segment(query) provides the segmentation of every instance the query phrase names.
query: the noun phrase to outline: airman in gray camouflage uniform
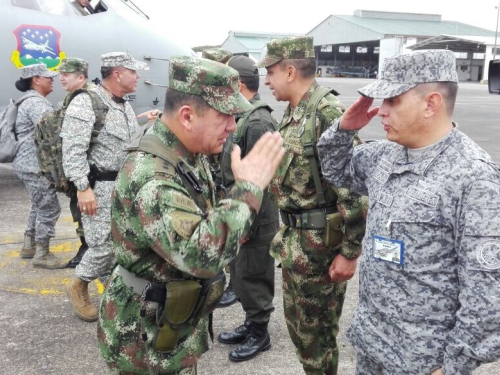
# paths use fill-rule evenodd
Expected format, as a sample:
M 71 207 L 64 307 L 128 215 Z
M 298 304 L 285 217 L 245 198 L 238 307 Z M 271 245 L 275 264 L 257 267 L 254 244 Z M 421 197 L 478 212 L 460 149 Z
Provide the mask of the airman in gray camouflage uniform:
M 359 90 L 361 96 L 322 137 L 318 145 L 323 171 L 329 181 L 369 196 L 370 204 L 360 272 L 360 289 L 359 304 L 347 336 L 357 352 L 357 374 L 468 375 L 481 364 L 497 360 L 500 356 L 500 172 L 489 155 L 458 129 L 452 118 L 458 88 L 455 55 L 449 50 L 432 50 L 386 58 L 381 79 Z M 354 133 L 364 127 L 378 112 L 389 141 L 378 141 L 352 148 Z M 373 98 L 383 99 L 382 106 L 370 109 Z
M 84 89 L 95 88 L 95 85 L 88 83 L 88 62 L 82 59 L 69 57 L 64 59 L 59 67 L 61 85 L 64 90 L 70 93 L 80 89 Z M 77 253 L 68 263 L 68 267 L 75 268 L 79 263 L 88 248 L 88 244 L 86 242 L 81 217 L 81 213 L 78 206 L 78 202 L 76 194 L 76 189 L 71 189 L 67 194 L 70 199 L 70 209 L 74 222 L 78 223 L 78 226 L 76 230 L 77 236 L 79 236 L 81 244 Z M 71 95 L 67 95 L 62 105 L 66 105 L 68 99 Z
M 103 83 L 94 90 L 109 109 L 106 115 L 103 128 L 100 132 L 96 142 L 88 149 L 96 117 L 89 94 L 78 95 L 70 104 L 67 109 L 61 132 L 63 157 L 63 166 L 66 177 L 76 185 L 79 208 L 83 214 L 82 221 L 89 248 L 76 268 L 76 276 L 66 290 L 72 304 L 78 316 L 87 321 L 97 321 L 97 310 L 90 299 L 88 292 L 88 283 L 95 279 L 109 277 L 114 261 L 110 244 L 110 200 L 116 174 L 125 156 L 124 149 L 138 128 L 137 120 L 130 104 L 123 98 L 126 94 L 136 91 L 139 75 L 136 71 L 145 67 L 145 63 L 137 61 L 128 53 L 114 52 L 101 55 L 101 71 Z M 96 180 L 94 186 L 90 186 L 89 177 L 90 171 Z M 99 176 L 95 177 L 98 170 Z
M 18 176 L 24 183 L 30 195 L 31 203 L 24 239 L 24 244 L 19 256 L 23 258 L 33 258 L 32 265 L 38 268 L 48 268 L 53 269 L 66 267 L 66 263 L 59 260 L 49 251 L 50 238 L 55 236 L 55 226 L 61 211 L 56 191 L 45 177 L 40 177 L 35 145 L 33 135 L 35 131 L 35 127 L 45 112 L 52 111 L 52 105 L 45 97 L 53 91 L 53 79 L 58 73 L 49 70 L 41 63 L 20 68 L 21 79 L 16 82 L 16 87 L 27 95 L 32 95 L 19 105 L 15 129 L 18 139 L 26 138 L 20 145 L 13 163 L 14 170 Z

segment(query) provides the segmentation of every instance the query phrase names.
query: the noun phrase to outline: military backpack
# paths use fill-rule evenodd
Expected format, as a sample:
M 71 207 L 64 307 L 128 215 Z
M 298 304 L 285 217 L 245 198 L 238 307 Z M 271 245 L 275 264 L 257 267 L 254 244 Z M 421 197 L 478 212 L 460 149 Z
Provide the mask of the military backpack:
M 62 106 L 56 110 L 45 113 L 35 128 L 35 136 L 36 152 L 41 175 L 45 176 L 54 188 L 59 192 L 68 192 L 70 188 L 70 184 L 65 175 L 62 164 L 62 141 L 60 134 L 66 111 L 69 105 L 74 98 L 81 93 L 85 93 L 89 95 L 96 118 L 91 138 L 90 144 L 95 143 L 100 131 L 104 125 L 106 115 L 108 108 L 103 102 L 95 91 L 84 89 L 79 89 L 67 95 Z
M 33 135 L 34 131 L 31 132 L 20 139 L 18 139 L 15 129 L 19 105 L 25 100 L 31 97 L 37 97 L 38 95 L 30 93 L 20 98 L 17 102 L 11 99 L 9 104 L 0 114 L 0 163 L 11 163 L 14 159 L 17 153 L 17 151 L 22 142 L 28 139 Z

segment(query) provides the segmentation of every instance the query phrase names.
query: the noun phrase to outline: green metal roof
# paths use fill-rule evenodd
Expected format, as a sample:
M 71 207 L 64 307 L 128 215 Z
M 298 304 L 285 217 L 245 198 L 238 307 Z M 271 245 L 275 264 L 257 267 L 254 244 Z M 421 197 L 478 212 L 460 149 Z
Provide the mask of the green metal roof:
M 453 21 L 426 21 L 402 19 L 377 18 L 342 15 L 337 15 L 335 17 L 381 34 L 388 35 L 428 36 L 432 36 L 444 34 L 451 35 L 484 36 L 494 36 L 496 32 L 485 29 Z

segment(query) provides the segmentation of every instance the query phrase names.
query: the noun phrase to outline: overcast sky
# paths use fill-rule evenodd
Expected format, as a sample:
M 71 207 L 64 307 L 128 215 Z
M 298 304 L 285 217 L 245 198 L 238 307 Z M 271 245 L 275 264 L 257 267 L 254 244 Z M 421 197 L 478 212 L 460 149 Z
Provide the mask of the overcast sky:
M 172 34 L 172 38 L 191 47 L 210 44 L 217 45 L 224 43 L 230 30 L 253 32 L 307 33 L 330 15 L 352 15 L 356 9 L 368 10 L 440 14 L 445 21 L 456 21 L 492 30 L 496 29 L 498 0 L 476 0 L 470 1 L 448 0 L 308 0 L 299 1 L 293 0 L 253 0 L 247 1 L 229 0 L 132 0 L 150 16 L 151 22 L 162 24 L 162 29 Z

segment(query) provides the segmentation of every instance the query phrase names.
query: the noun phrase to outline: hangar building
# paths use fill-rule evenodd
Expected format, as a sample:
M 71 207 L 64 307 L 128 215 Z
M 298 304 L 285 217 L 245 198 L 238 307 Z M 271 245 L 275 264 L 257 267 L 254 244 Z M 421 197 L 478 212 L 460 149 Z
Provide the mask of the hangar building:
M 496 32 L 454 21 L 443 21 L 440 14 L 401 13 L 363 10 L 356 10 L 353 15 L 331 15 L 306 34 L 314 37 L 314 42 L 319 76 L 376 77 L 385 58 L 419 49 L 434 49 L 438 48 L 449 49 L 455 52 L 457 59 L 457 69 L 460 81 L 479 81 L 487 79 L 489 62 L 493 56 L 495 33 Z M 255 33 L 231 31 L 221 47 L 237 54 L 245 54 L 258 62 L 265 52 L 265 44 L 273 39 L 293 36 L 299 34 Z M 495 53 L 500 56 L 500 47 Z M 261 69 L 261 74 L 265 74 L 265 69 Z
M 318 64 L 319 74 L 323 76 L 374 76 L 385 58 L 403 53 L 409 53 L 413 49 L 433 49 L 440 48 L 453 50 L 456 54 L 459 80 L 480 81 L 487 76 L 487 67 L 492 54 L 495 32 L 481 28 L 453 21 L 442 21 L 441 15 L 432 14 L 401 13 L 361 10 L 356 10 L 352 16 L 342 15 L 331 15 L 306 34 L 313 36 Z

